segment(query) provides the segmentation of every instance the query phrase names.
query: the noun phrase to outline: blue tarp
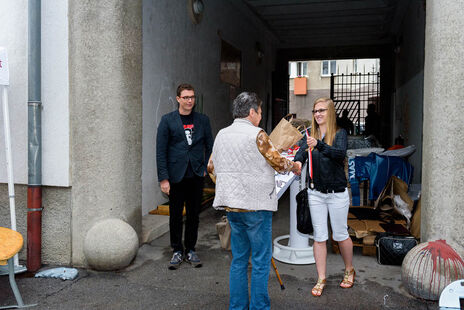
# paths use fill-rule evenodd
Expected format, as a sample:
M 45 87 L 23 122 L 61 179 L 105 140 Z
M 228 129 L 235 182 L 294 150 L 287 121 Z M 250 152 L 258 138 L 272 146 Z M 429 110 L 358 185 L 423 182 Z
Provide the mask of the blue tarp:
M 359 182 L 369 180 L 369 200 L 376 200 L 385 186 L 390 177 L 394 175 L 401 179 L 409 185 L 413 175 L 413 166 L 400 157 L 379 155 L 375 153 L 370 153 L 368 156 L 349 158 L 349 180 L 352 192 L 352 205 L 360 205 L 359 188 Z

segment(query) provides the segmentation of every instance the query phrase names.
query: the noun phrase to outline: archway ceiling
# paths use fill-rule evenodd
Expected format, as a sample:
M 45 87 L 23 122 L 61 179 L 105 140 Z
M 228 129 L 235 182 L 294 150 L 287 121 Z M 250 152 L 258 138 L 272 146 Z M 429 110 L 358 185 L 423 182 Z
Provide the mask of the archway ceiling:
M 410 1 L 420 1 L 418 0 L 242 0 L 263 22 L 276 37 L 279 41 L 279 48 L 294 48 L 317 47 L 376 45 L 394 44 L 399 32 Z

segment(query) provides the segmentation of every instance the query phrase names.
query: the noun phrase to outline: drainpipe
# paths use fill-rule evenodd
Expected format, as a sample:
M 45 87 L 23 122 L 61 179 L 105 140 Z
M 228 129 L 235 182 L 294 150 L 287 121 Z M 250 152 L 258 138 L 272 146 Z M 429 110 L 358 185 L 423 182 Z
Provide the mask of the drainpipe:
M 42 222 L 42 190 L 41 186 L 42 180 L 41 169 L 42 159 L 41 155 L 42 151 L 41 132 L 41 109 L 42 105 L 41 100 L 41 0 L 29 0 L 28 3 L 28 171 L 27 212 L 27 269 L 32 272 L 37 271 L 41 266 L 41 244 Z

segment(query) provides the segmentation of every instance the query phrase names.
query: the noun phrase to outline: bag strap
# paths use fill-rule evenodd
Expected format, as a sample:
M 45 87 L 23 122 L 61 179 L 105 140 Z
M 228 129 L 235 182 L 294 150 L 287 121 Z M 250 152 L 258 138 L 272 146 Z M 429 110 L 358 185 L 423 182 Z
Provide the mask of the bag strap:
M 306 183 L 306 178 L 307 174 L 306 170 L 307 166 L 307 162 L 306 160 L 303 164 L 302 170 L 300 175 L 299 182 L 299 191 L 303 190 L 304 188 L 302 186 L 302 182 L 303 176 L 305 180 L 304 182 Z M 304 172 L 304 175 L 303 174 Z
M 313 167 L 312 163 L 313 163 L 312 157 L 312 153 L 311 148 L 308 147 L 308 172 L 309 178 L 311 181 L 309 187 L 309 188 L 314 189 L 313 176 Z
M 290 113 L 286 115 L 282 118 L 287 119 L 287 117 L 291 116 L 290 120 L 287 121 L 290 122 L 293 120 L 293 115 L 294 114 Z
M 310 178 L 312 180 L 310 174 L 309 167 L 309 158 L 304 164 L 303 166 L 305 167 L 304 171 L 305 173 L 304 177 L 305 181 L 305 188 L 310 188 L 309 182 Z M 300 177 L 299 184 L 299 189 L 300 191 L 303 190 L 302 183 L 302 177 Z M 311 185 L 312 183 L 312 181 L 311 180 Z M 312 186 L 311 188 L 313 188 Z
M 310 163 L 308 158 L 308 166 L 307 164 L 305 183 L 306 188 L 309 188 L 310 187 L 309 182 L 311 179 L 311 185 L 312 183 L 312 179 L 310 170 L 311 162 Z

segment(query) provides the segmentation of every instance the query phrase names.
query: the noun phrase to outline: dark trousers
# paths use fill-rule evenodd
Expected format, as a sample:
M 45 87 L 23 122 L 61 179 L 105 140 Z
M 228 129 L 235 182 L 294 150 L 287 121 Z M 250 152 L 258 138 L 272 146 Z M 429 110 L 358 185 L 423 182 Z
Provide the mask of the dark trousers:
M 201 208 L 201 204 L 203 193 L 204 181 L 204 177 L 195 176 L 191 178 L 184 178 L 181 182 L 170 184 L 170 200 L 169 207 L 170 217 L 169 221 L 170 227 L 170 236 L 171 246 L 174 251 L 184 251 L 184 247 L 182 243 L 183 220 L 182 211 L 183 213 L 184 201 L 186 208 L 186 223 L 184 240 L 185 250 L 186 254 L 189 250 L 195 251 L 195 247 L 198 235 L 199 215 Z

